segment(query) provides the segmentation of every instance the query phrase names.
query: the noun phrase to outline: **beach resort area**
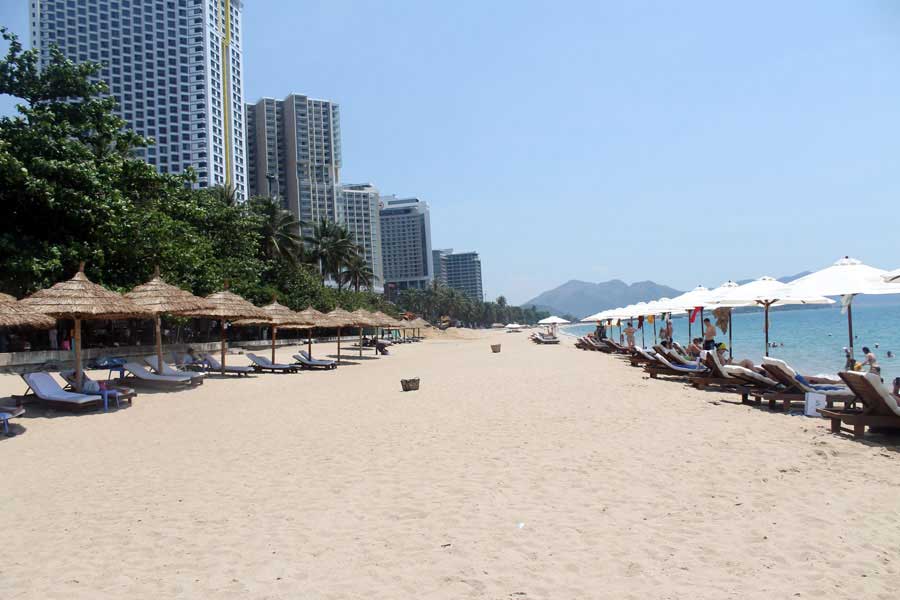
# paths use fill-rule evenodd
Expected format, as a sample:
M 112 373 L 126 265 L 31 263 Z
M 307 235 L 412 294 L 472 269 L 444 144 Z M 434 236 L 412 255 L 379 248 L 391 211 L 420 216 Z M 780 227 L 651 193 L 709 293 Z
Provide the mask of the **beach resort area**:
M 534 344 L 526 332 L 453 330 L 429 332 L 421 342 L 391 346 L 388 356 L 345 349 L 340 368 L 234 377 L 208 373 L 203 384 L 174 391 L 140 391 L 130 406 L 78 415 L 36 406 L 15 422 L 19 435 L 0 439 L 3 462 L 3 556 L 0 571 L 4 598 L 650 598 L 895 598 L 900 575 L 900 507 L 895 501 L 900 485 L 897 446 L 879 435 L 862 441 L 831 433 L 827 421 L 741 403 L 741 395 L 650 376 L 615 354 L 575 349 L 575 339 L 561 334 L 559 344 Z M 24 391 L 20 376 L 3 375 L 0 390 L 6 395 Z M 313 343 L 314 357 L 333 360 L 338 354 L 334 343 Z M 288 364 L 303 346 L 278 347 L 275 361 Z M 402 392 L 401 379 L 419 377 L 419 391 Z M 229 353 L 228 364 L 250 366 L 244 354 Z M 89 377 L 104 380 L 107 371 L 87 370 Z

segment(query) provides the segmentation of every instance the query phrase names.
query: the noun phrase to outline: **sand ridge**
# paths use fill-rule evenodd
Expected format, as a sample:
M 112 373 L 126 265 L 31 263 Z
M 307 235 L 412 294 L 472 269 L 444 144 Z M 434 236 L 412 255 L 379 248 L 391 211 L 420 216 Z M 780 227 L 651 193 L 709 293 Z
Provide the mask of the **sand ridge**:
M 649 380 L 614 357 L 575 350 L 568 339 L 558 346 L 535 346 L 523 335 L 479 331 L 476 339 L 439 338 L 394 348 L 386 358 L 346 356 L 351 363 L 333 372 L 257 376 L 250 381 L 211 379 L 197 389 L 174 393 L 143 393 L 131 408 L 100 414 L 44 418 L 36 407 L 21 436 L 0 440 L 4 476 L 0 493 L 5 531 L 0 572 L 4 597 L 15 598 L 598 598 L 894 598 L 900 578 L 900 476 L 896 448 L 839 438 L 827 432 L 825 421 L 773 413 L 737 404 L 735 396 L 692 390 L 673 382 Z M 400 393 L 400 378 L 421 376 L 420 392 Z M 19 378 L 1 376 L 0 392 L 22 392 Z M 313 354 L 334 354 L 333 348 L 316 346 Z M 488 344 L 498 342 L 504 350 L 492 355 Z M 285 348 L 277 356 L 286 361 L 295 349 Z

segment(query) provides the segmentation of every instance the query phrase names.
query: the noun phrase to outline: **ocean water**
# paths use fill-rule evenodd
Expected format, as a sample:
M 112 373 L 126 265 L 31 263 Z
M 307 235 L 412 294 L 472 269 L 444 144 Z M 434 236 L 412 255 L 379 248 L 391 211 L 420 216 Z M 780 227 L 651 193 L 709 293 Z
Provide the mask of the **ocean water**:
M 775 310 L 770 312 L 769 340 L 780 345 L 769 349 L 769 355 L 786 361 L 800 371 L 809 374 L 833 374 L 842 369 L 845 363 L 843 349 L 849 342 L 846 314 L 841 314 L 839 305 L 807 310 Z M 866 345 L 875 353 L 881 367 L 884 380 L 889 383 L 900 373 L 900 304 L 887 306 L 853 306 L 854 349 L 858 361 L 862 356 L 861 348 Z M 733 314 L 733 354 L 736 360 L 748 358 L 758 364 L 765 352 L 764 321 L 763 310 Z M 688 319 L 676 317 L 673 321 L 675 339 L 684 345 L 688 339 Z M 595 331 L 595 324 L 578 324 L 564 327 L 564 332 L 578 336 Z M 647 345 L 652 345 L 653 325 L 646 325 L 645 338 Z M 700 324 L 699 319 L 691 326 L 694 337 L 699 337 Z M 719 333 L 716 341 L 728 343 L 728 335 Z M 892 351 L 895 356 L 888 359 L 887 351 Z M 635 337 L 640 344 L 640 330 Z

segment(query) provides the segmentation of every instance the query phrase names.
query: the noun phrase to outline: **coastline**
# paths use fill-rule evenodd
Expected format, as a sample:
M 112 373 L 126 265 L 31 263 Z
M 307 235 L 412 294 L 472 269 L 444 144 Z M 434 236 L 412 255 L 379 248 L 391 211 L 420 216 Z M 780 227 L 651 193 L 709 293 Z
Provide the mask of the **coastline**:
M 731 394 L 697 391 L 669 381 L 649 379 L 612 356 L 574 350 L 568 336 L 557 346 L 539 346 L 506 332 L 458 330 L 421 343 L 396 346 L 386 358 L 345 356 L 350 363 L 333 372 L 257 376 L 249 380 L 212 379 L 192 391 L 140 393 L 131 409 L 75 416 L 30 409 L 21 435 L 0 440 L 4 461 L 4 588 L 11 598 L 231 597 L 254 598 L 549 598 L 647 598 L 893 597 L 900 572 L 896 527 L 900 511 L 892 501 L 900 484 L 896 447 L 850 440 L 830 434 L 825 420 L 771 413 L 739 404 Z M 21 393 L 21 379 L 2 374 L 0 392 Z M 401 393 L 399 379 L 419 376 L 419 392 Z M 277 357 L 286 361 L 295 348 L 278 348 Z M 500 342 L 502 353 L 492 354 L 488 345 Z M 316 356 L 335 353 L 315 347 Z

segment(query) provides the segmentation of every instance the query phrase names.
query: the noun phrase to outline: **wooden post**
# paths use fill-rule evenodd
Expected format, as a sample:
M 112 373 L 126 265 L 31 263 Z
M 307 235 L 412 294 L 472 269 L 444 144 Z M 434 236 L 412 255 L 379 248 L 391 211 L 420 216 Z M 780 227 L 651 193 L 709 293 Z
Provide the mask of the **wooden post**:
M 310 358 L 311 359 L 312 359 L 311 346 L 311 337 L 312 327 L 311 327 L 309 328 L 308 329 L 308 354 Z
M 154 317 L 155 323 L 156 347 L 156 351 L 158 363 L 156 371 L 158 374 L 162 374 L 163 364 L 163 358 L 161 336 L 161 316 L 159 313 L 155 313 Z
M 226 362 L 225 364 L 226 346 L 225 318 L 220 320 L 221 328 L 220 338 L 221 342 L 221 375 L 225 376 L 225 370 Z
M 770 303 L 766 302 L 764 305 L 765 309 L 764 323 L 765 337 L 765 342 L 766 346 L 765 355 L 767 358 L 769 355 L 769 311 Z
M 83 380 L 82 362 L 81 335 L 81 319 L 77 315 L 74 319 L 74 346 L 76 370 L 76 392 L 81 393 Z
M 337 361 L 339 365 L 341 362 L 341 327 L 337 327 Z
M 848 347 L 851 357 L 855 356 L 854 355 L 854 337 L 853 333 L 852 310 L 852 296 L 851 299 L 847 306 L 848 332 L 849 342 Z
M 272 344 L 272 356 L 271 361 L 275 364 L 275 356 L 276 342 L 277 328 L 273 323 L 271 332 Z
M 363 328 L 361 325 L 359 328 L 359 357 L 361 358 L 363 354 L 363 347 L 362 343 L 363 333 Z
M 728 325 L 729 331 L 729 359 L 733 359 L 733 347 L 732 334 L 733 330 L 732 317 L 733 309 L 729 308 L 729 321 Z

